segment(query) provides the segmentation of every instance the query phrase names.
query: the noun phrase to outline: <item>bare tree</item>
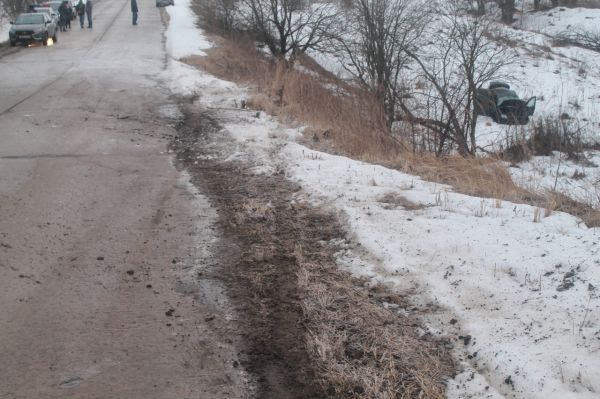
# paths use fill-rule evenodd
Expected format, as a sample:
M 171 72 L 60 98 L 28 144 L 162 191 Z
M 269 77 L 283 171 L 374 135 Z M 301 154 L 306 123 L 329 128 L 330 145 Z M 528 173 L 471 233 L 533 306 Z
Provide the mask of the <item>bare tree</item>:
M 224 33 L 233 31 L 239 27 L 239 0 L 204 0 L 197 5 L 205 29 L 206 28 L 220 31 Z
M 441 27 L 437 28 L 438 40 L 419 52 L 407 51 L 408 55 L 419 65 L 422 77 L 427 81 L 433 90 L 429 92 L 421 92 L 420 96 L 439 104 L 439 109 L 435 114 L 425 118 L 413 111 L 404 109 L 410 119 L 437 132 L 440 138 L 438 152 L 442 151 L 449 141 L 454 144 L 459 153 L 464 156 L 474 155 L 476 148 L 476 117 L 473 113 L 476 92 L 485 82 L 498 77 L 502 69 L 514 60 L 513 50 L 498 44 L 493 39 L 493 16 L 467 16 L 455 12 L 454 8 L 445 9 Z
M 244 5 L 242 15 L 246 29 L 255 34 L 256 38 L 267 46 L 272 54 L 278 58 L 295 57 L 312 48 L 318 48 L 324 41 L 332 27 L 335 14 L 333 5 L 325 3 L 305 4 L 300 0 L 243 0 Z
M 31 0 L 0 0 L 0 16 L 1 18 L 4 11 L 8 16 L 8 17 L 13 18 L 20 13 L 25 11 L 32 2 Z
M 477 15 L 484 15 L 486 12 L 486 7 L 485 5 L 486 1 L 484 0 L 477 0 L 477 11 L 476 9 Z
M 577 29 L 566 31 L 561 33 L 556 37 L 556 41 L 561 44 L 573 45 L 585 48 L 593 51 L 600 52 L 600 30 L 593 31 L 589 30 Z
M 406 91 L 402 82 L 402 72 L 410 60 L 406 50 L 416 50 L 420 43 L 425 24 L 430 19 L 430 14 L 420 3 L 409 0 L 355 0 L 353 8 L 345 15 L 346 23 L 341 30 L 341 34 L 335 35 L 333 47 L 342 61 L 342 65 L 365 87 L 369 89 L 380 102 L 386 116 L 388 128 L 393 123 L 398 103 Z

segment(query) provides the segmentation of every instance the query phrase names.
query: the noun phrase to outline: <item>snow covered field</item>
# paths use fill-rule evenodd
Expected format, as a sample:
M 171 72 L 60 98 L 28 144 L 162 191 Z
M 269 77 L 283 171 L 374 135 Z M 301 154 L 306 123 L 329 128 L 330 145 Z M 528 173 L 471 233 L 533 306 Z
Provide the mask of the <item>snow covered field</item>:
M 568 194 L 572 198 L 595 207 L 600 207 L 600 153 L 595 151 L 586 151 L 585 155 L 587 159 L 586 163 L 576 162 L 566 159 L 566 155 L 556 152 L 551 156 L 539 156 L 510 168 L 511 176 L 516 183 L 534 192 L 541 192 L 545 189 L 555 189 L 559 192 Z
M 542 117 L 556 117 L 565 114 L 569 117 L 568 123 L 573 131 L 579 131 L 585 141 L 600 143 L 600 58 L 597 52 L 575 47 L 554 47 L 554 37 L 569 30 L 580 29 L 597 32 L 600 21 L 600 9 L 561 8 L 548 11 L 525 13 L 522 22 L 516 22 L 514 33 L 521 44 L 519 51 L 523 58 L 519 66 L 521 71 L 513 85 L 519 92 L 538 96 L 536 115 Z M 551 157 L 537 157 L 510 170 L 515 181 L 527 188 L 537 191 L 556 188 L 560 192 L 594 207 L 600 207 L 600 153 L 588 150 L 585 154 L 589 162 L 579 163 L 564 160 L 565 155 L 556 154 Z M 502 131 L 508 129 L 486 121 L 487 126 L 483 127 L 479 135 L 487 134 L 489 138 L 497 138 L 499 142 L 507 135 Z M 531 124 L 524 128 L 524 135 L 531 134 Z
M 554 36 L 573 28 L 587 30 L 595 32 L 600 28 L 600 9 L 576 8 L 569 8 L 559 7 L 561 8 L 544 11 L 525 13 L 522 19 L 517 22 L 515 26 L 521 26 L 525 29 Z
M 366 253 L 358 257 L 354 243 L 340 243 L 339 264 L 354 273 L 413 293 L 415 300 L 438 305 L 440 310 L 427 319 L 431 334 L 447 335 L 453 339 L 455 353 L 465 370 L 447 385 L 450 398 L 599 398 L 600 388 L 600 229 L 588 229 L 571 216 L 563 213 L 548 214 L 529 206 L 467 196 L 452 192 L 450 187 L 423 181 L 416 177 L 382 167 L 314 151 L 298 144 L 299 131 L 282 126 L 264 114 L 259 118 L 247 118 L 247 123 L 224 126 L 239 145 L 238 155 L 256 160 L 256 173 L 267 174 L 283 166 L 287 176 L 304 187 L 297 199 L 333 208 L 344 218 L 354 240 Z M 171 58 L 165 77 L 172 76 L 171 90 L 184 95 L 199 94 L 197 105 L 232 104 L 244 90 L 179 63 L 178 59 L 189 52 L 177 50 L 180 42 L 187 42 L 187 37 L 177 34 L 173 21 L 195 21 L 186 2 L 181 1 L 168 9 L 172 22 L 166 34 Z M 537 165 L 533 162 L 522 170 L 536 172 Z

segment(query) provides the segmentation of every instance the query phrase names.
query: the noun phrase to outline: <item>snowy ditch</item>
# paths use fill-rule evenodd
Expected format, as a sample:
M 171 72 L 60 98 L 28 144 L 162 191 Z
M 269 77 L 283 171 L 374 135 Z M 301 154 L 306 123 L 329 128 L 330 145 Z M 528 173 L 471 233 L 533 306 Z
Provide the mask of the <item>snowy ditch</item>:
M 447 335 L 454 340 L 454 353 L 465 370 L 448 384 L 448 398 L 597 398 L 600 391 L 600 298 L 600 229 L 588 229 L 574 217 L 563 213 L 543 214 L 543 210 L 502 201 L 472 197 L 453 192 L 450 187 L 423 181 L 416 177 L 383 167 L 311 150 L 295 142 L 301 135 L 299 130 L 286 128 L 263 114 L 247 125 L 231 125 L 226 128 L 239 145 L 238 156 L 252 158 L 263 165 L 256 173 L 269 174 L 283 165 L 288 177 L 304 187 L 297 199 L 333 208 L 343 216 L 353 237 L 370 255 L 358 260 L 350 250 L 339 252 L 339 264 L 354 273 L 414 294 L 415 300 L 438 305 L 441 310 L 428 318 L 429 334 Z M 167 9 L 172 19 L 166 34 L 170 57 L 164 77 L 175 94 L 199 96 L 198 104 L 206 107 L 231 106 L 243 97 L 245 90 L 206 74 L 182 63 L 179 59 L 191 54 L 201 54 L 210 44 L 194 26 L 195 18 L 186 0 L 181 0 Z M 527 178 L 544 167 L 533 162 L 521 166 L 523 184 L 529 184 Z M 190 49 L 188 37 L 199 37 L 200 46 Z M 541 178 L 537 184 L 550 185 Z

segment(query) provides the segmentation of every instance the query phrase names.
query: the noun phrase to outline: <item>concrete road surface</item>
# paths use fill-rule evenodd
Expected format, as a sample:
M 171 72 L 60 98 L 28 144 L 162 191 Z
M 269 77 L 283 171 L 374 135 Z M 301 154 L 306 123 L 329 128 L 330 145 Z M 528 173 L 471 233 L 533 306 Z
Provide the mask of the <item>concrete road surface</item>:
M 197 285 L 195 277 L 199 269 L 215 263 L 213 248 L 219 240 L 210 231 L 216 216 L 202 193 L 194 192 L 186 177 L 173 166 L 173 157 L 167 150 L 168 136 L 174 133 L 164 117 L 175 108 L 161 83 L 164 64 L 163 23 L 153 0 L 138 0 L 140 15 L 139 26 L 132 26 L 129 0 L 100 0 L 94 4 L 94 29 L 80 29 L 77 21 L 70 32 L 60 34 L 54 46 L 25 48 L 0 58 L 0 398 L 90 398 L 117 399 L 245 397 L 244 376 L 236 360 L 235 337 L 226 333 L 236 327 L 220 321 L 230 310 L 218 283 Z

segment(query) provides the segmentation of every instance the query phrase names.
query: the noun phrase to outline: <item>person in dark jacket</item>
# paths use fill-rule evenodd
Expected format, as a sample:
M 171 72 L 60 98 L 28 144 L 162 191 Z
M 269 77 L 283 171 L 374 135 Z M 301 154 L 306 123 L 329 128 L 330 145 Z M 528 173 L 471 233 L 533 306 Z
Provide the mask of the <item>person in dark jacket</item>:
M 85 5 L 82 0 L 79 0 L 79 1 L 75 7 L 75 10 L 77 14 L 79 17 L 80 26 L 83 30 L 84 26 L 85 12 Z
M 138 9 L 137 0 L 131 0 L 132 21 L 133 26 L 134 25 L 137 25 L 138 11 Z
M 69 0 L 65 2 L 67 9 L 67 14 L 66 27 L 69 29 L 71 29 L 71 21 L 73 18 L 73 9 L 71 4 L 71 0 Z
M 88 24 L 87 28 L 92 28 L 92 15 L 93 5 L 92 0 L 86 0 L 85 7 L 85 11 L 87 16 Z
M 67 29 L 66 30 L 66 25 L 68 17 L 68 13 L 66 1 L 63 1 L 59 7 L 58 9 L 59 15 L 59 23 L 60 31 L 64 33 Z

